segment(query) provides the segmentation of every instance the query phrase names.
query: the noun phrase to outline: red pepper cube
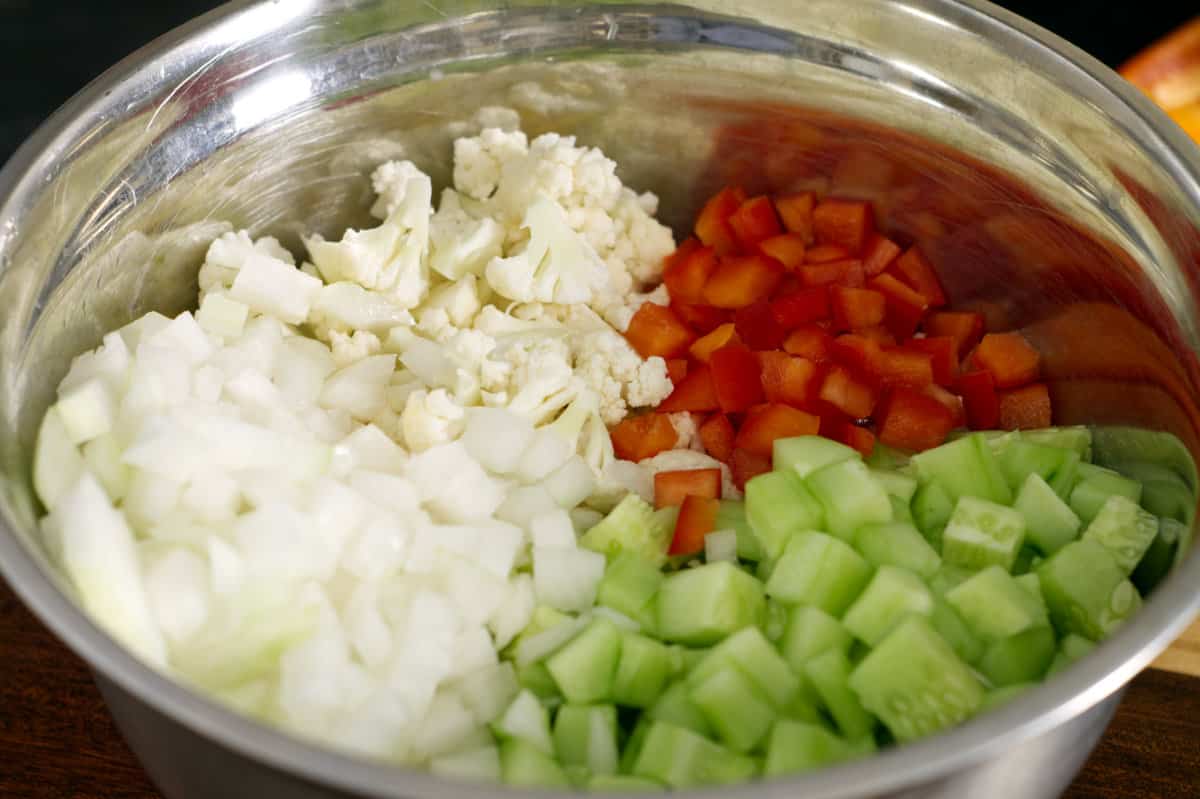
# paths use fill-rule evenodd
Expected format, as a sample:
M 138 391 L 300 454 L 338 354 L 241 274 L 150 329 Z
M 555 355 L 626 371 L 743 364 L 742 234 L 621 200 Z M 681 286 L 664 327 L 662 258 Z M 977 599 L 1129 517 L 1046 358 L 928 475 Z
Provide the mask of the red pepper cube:
M 721 258 L 704 289 L 704 299 L 708 304 L 718 308 L 731 309 L 741 308 L 761 299 L 766 299 L 781 281 L 785 270 L 779 262 L 762 255 Z
M 654 477 L 654 495 L 656 508 L 681 505 L 687 496 L 692 496 L 719 499 L 721 495 L 722 474 L 719 468 L 680 470 L 659 472 Z
M 694 338 L 694 334 L 669 307 L 646 301 L 640 307 L 631 320 L 625 336 L 634 349 L 644 358 L 655 356 L 669 358 L 684 353 Z
M 962 374 L 958 380 L 957 390 L 963 400 L 968 425 L 971 429 L 978 430 L 995 429 L 1000 423 L 1000 407 L 993 377 L 989 372 L 979 370 Z
M 885 323 L 897 338 L 902 340 L 910 338 L 917 329 L 929 306 L 924 296 L 891 274 L 881 274 L 871 280 L 868 285 L 885 296 L 887 308 Z
M 775 439 L 817 434 L 820 421 L 819 417 L 796 409 L 784 404 L 772 403 L 748 414 L 737 434 L 735 446 L 739 449 L 764 457 L 771 457 Z
M 816 263 L 808 263 L 799 267 L 798 271 L 801 281 L 807 286 L 838 285 L 854 288 L 859 288 L 864 285 L 865 277 L 861 261 L 854 259 Z
M 691 328 L 701 334 L 705 334 L 725 323 L 731 321 L 732 317 L 731 312 L 704 304 L 688 304 L 672 299 L 670 306 L 677 316 Z
M 984 319 L 981 314 L 973 312 L 940 311 L 927 315 L 922 326 L 929 337 L 948 337 L 954 340 L 957 346 L 957 356 L 961 359 L 978 343 L 983 333 Z
M 842 425 L 835 439 L 856 450 L 865 458 L 870 456 L 875 448 L 876 437 L 870 429 L 848 422 Z
M 930 356 L 933 373 L 933 381 L 940 386 L 950 387 L 955 385 L 957 380 L 958 367 L 957 344 L 953 338 L 944 336 L 932 336 L 934 337 L 916 338 L 908 340 L 903 346 L 907 349 L 925 353 Z
M 727 187 L 708 200 L 696 218 L 695 233 L 703 244 L 714 249 L 718 255 L 725 255 L 736 251 L 738 242 L 728 220 L 746 199 L 745 191 L 738 187 Z
M 711 456 L 722 462 L 728 461 L 732 455 L 736 433 L 728 417 L 721 413 L 716 413 L 707 419 L 699 428 L 699 436 L 706 452 Z
M 767 457 L 741 449 L 735 448 L 731 455 L 730 462 L 731 476 L 736 487 L 740 490 L 744 490 L 747 481 L 761 474 L 771 471 L 771 458 Z
M 1035 383 L 1014 390 L 1000 392 L 998 401 L 999 405 L 999 427 L 1010 430 L 1034 429 L 1048 427 L 1052 424 L 1052 408 L 1048 388 L 1044 383 Z
M 744 411 L 764 399 L 760 378 L 761 369 L 758 359 L 753 352 L 744 346 L 737 344 L 730 344 L 713 353 L 710 364 L 715 391 L 720 409 L 726 413 L 734 413 Z
M 809 360 L 778 351 L 759 352 L 759 359 L 762 366 L 762 383 L 765 396 L 768 402 L 785 404 L 802 407 L 810 405 L 817 395 L 820 375 L 816 364 Z
M 711 357 L 712 353 L 730 343 L 741 343 L 736 331 L 736 326 L 734 322 L 726 322 L 695 341 L 688 350 L 692 358 L 703 363 L 707 363 Z
M 878 375 L 883 384 L 889 386 L 906 386 L 919 388 L 932 384 L 934 377 L 933 373 L 932 356 L 928 353 L 901 347 L 888 347 L 883 349 L 879 360 Z
M 875 325 L 866 327 L 859 328 L 853 331 L 855 335 L 871 340 L 882 346 L 895 346 L 897 342 L 896 338 L 890 330 L 882 325 Z
M 904 386 L 893 390 L 882 407 L 877 422 L 879 440 L 889 446 L 912 451 L 922 451 L 942 444 L 954 426 L 954 415 L 945 405 L 919 391 Z
M 919 249 L 915 246 L 908 249 L 894 261 L 890 269 L 901 280 L 923 296 L 929 307 L 935 308 L 944 306 L 947 300 L 936 271 Z
M 839 336 L 832 341 L 831 354 L 835 360 L 862 375 L 877 379 L 880 371 L 883 354 L 881 344 L 875 339 L 852 333 Z
M 943 404 L 952 413 L 954 428 L 966 427 L 966 416 L 964 403 L 961 397 L 934 383 L 924 386 L 921 390 L 925 395 Z
M 686 252 L 677 252 L 664 267 L 663 280 L 667 287 L 670 297 L 685 303 L 699 303 L 703 301 L 703 289 L 717 264 L 717 257 L 714 249 L 697 245 Z
M 972 355 L 974 365 L 991 373 L 998 389 L 1006 389 L 1018 387 L 1037 380 L 1040 368 L 1040 355 L 1021 333 L 1015 332 L 991 333 L 984 336 Z
M 786 331 L 777 321 L 772 311 L 772 305 L 763 299 L 735 311 L 735 330 L 741 341 L 754 350 L 771 350 L 779 347 L 786 335 Z
M 819 398 L 853 419 L 862 419 L 870 416 L 875 407 L 877 396 L 875 388 L 865 381 L 857 377 L 847 368 L 840 366 L 834 366 L 826 373 L 819 392 Z
M 846 249 L 836 245 L 825 244 L 810 248 L 806 252 L 804 262 L 810 264 L 816 264 L 849 260 L 853 260 L 852 254 Z
M 782 229 L 771 201 L 768 197 L 759 195 L 746 201 L 729 217 L 729 224 L 743 251 L 751 253 L 761 241 L 783 233 Z
M 824 199 L 813 210 L 813 228 L 816 241 L 821 244 L 831 244 L 843 247 L 854 255 L 861 255 L 864 251 L 870 236 L 874 231 L 874 220 L 871 206 L 868 202 L 833 199 Z
M 771 302 L 771 311 L 777 323 L 785 330 L 793 330 L 807 324 L 830 318 L 829 290 L 823 286 L 810 288 L 802 288 L 779 297 Z
M 806 246 L 802 235 L 794 233 L 785 233 L 765 239 L 757 244 L 759 252 L 780 262 L 787 270 L 793 270 L 799 267 L 805 260 Z
M 893 241 L 875 232 L 869 238 L 862 256 L 865 274 L 869 277 L 878 275 L 888 268 L 891 264 L 901 253 L 901 248 Z
M 853 330 L 881 325 L 884 321 L 886 309 L 886 299 L 884 295 L 874 290 L 834 286 L 830 291 L 830 303 L 835 327 L 842 330 Z
M 640 461 L 674 448 L 678 438 L 677 432 L 666 415 L 653 412 L 637 416 L 628 417 L 611 429 L 610 434 L 616 456 L 622 460 Z
M 774 200 L 775 208 L 786 229 L 792 233 L 798 234 L 806 246 L 813 244 L 813 229 L 812 214 L 816 203 L 815 197 L 811 192 L 775 196 Z
M 826 330 L 815 325 L 806 325 L 791 331 L 785 339 L 783 345 L 784 352 L 805 358 L 816 363 L 824 362 L 830 358 L 834 339 Z
M 719 499 L 692 495 L 685 498 L 682 503 L 668 552 L 671 556 L 696 554 L 704 550 L 705 536 L 714 530 L 720 505 Z
M 678 358 L 674 359 L 668 359 L 666 362 L 668 376 L 673 384 L 677 384 L 684 379 L 688 371 L 688 361 L 683 358 Z
M 707 366 L 698 365 L 688 371 L 685 377 L 674 385 L 673 391 L 658 405 L 657 410 L 664 413 L 689 412 L 706 412 L 715 410 L 720 407 L 711 371 Z

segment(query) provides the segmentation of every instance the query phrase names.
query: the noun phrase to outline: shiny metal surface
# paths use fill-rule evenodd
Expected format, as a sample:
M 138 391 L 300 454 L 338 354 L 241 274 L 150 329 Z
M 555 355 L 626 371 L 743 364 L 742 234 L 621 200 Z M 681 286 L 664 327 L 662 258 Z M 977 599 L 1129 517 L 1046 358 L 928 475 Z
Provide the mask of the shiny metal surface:
M 39 617 L 91 664 L 123 730 L 169 799 L 216 796 L 484 797 L 499 789 L 453 784 L 323 751 L 231 714 L 133 660 L 77 611 L 36 544 L 28 469 L 34 427 L 72 355 L 95 344 L 102 332 L 149 309 L 180 311 L 195 294 L 194 275 L 205 244 L 230 224 L 296 242 L 299 228 L 331 233 L 363 216 L 368 203 L 366 175 L 377 162 L 403 153 L 445 181 L 450 139 L 471 130 L 480 105 L 515 107 L 527 131 L 569 131 L 618 159 L 626 183 L 661 193 L 665 219 L 681 227 L 706 191 L 730 179 L 760 190 L 807 186 L 876 199 L 897 234 L 923 238 L 956 303 L 982 309 L 995 324 L 1023 327 L 1042 347 L 1060 421 L 1140 424 L 1172 431 L 1200 452 L 1197 302 L 1200 285 L 1200 160 L 1193 145 L 1144 99 L 1101 65 L 1065 43 L 986 3 L 922 0 L 696 1 L 687 6 L 468 1 L 412 3 L 385 0 L 280 0 L 234 4 L 186 26 L 115 67 L 55 115 L 0 172 L 0 570 Z M 733 797 L 1015 796 L 1052 797 L 1065 786 L 1103 729 L 1121 687 L 1183 628 L 1200 605 L 1200 558 L 1193 552 L 1132 623 L 1077 666 L 1010 704 L 945 735 L 810 776 L 723 790 Z

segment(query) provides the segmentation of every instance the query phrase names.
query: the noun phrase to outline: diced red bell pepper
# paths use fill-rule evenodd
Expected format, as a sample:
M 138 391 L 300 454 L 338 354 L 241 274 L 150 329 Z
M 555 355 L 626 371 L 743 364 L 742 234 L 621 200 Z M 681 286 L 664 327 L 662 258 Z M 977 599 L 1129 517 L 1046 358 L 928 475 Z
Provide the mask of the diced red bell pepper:
M 897 342 L 896 336 L 886 327 L 882 325 L 876 325 L 856 329 L 853 334 L 875 342 L 881 346 L 895 346 Z
M 805 358 L 816 363 L 824 362 L 830 358 L 834 339 L 828 332 L 819 326 L 810 324 L 792 330 L 784 340 L 783 349 L 790 354 Z
M 670 270 L 680 261 L 685 259 L 692 253 L 703 246 L 695 237 L 689 236 L 671 253 L 666 256 L 663 261 L 663 265 L 664 273 Z
M 1000 407 L 993 377 L 989 372 L 979 370 L 960 374 L 957 386 L 958 393 L 962 396 L 968 425 L 971 429 L 980 430 L 996 428 L 1000 421 Z
M 760 255 L 722 258 L 706 284 L 703 297 L 707 303 L 718 308 L 736 309 L 768 297 L 782 279 L 785 269 L 777 260 Z
M 706 412 L 715 410 L 720 406 L 712 374 L 708 366 L 698 365 L 689 370 L 685 377 L 674 385 L 673 391 L 656 408 L 663 413 L 673 413 L 685 411 L 694 412 Z
M 777 235 L 783 232 L 770 198 L 760 195 L 746 201 L 729 217 L 729 223 L 740 246 L 746 252 L 752 251 L 759 242 Z
M 933 374 L 932 355 L 904 347 L 887 347 L 882 350 L 877 373 L 882 383 L 889 386 L 907 386 L 918 388 L 933 384 Z
M 720 409 L 726 413 L 734 413 L 744 411 L 764 398 L 760 376 L 760 367 L 758 359 L 752 351 L 740 344 L 730 344 L 713 353 L 709 361 L 715 391 Z
M 818 397 L 854 419 L 868 418 L 874 409 L 877 399 L 876 389 L 868 383 L 857 377 L 847 368 L 835 365 L 826 372 Z
M 712 353 L 730 343 L 741 343 L 736 331 L 735 322 L 726 322 L 705 335 L 694 342 L 689 350 L 691 357 L 703 363 L 708 363 Z
M 905 387 L 900 387 L 893 390 L 882 407 L 877 422 L 879 440 L 887 445 L 905 450 L 922 451 L 942 444 L 954 426 L 953 414 L 945 405 L 919 391 Z
M 833 244 L 844 248 L 856 255 L 861 255 L 874 228 L 874 222 L 872 208 L 869 202 L 834 199 L 825 199 L 818 203 L 813 212 L 813 227 L 815 239 L 818 243 Z
M 828 244 L 823 244 L 811 248 L 806 251 L 805 258 L 805 263 L 812 264 L 817 264 L 840 261 L 850 260 L 854 260 L 851 253 L 844 248 L 836 245 Z
M 834 284 L 858 289 L 864 285 L 865 277 L 861 261 L 857 260 L 841 260 L 819 263 L 807 263 L 798 268 L 798 272 L 802 282 L 808 286 L 818 286 Z
M 688 361 L 683 358 L 678 358 L 674 359 L 668 359 L 666 362 L 668 376 L 673 384 L 677 384 L 684 379 L 688 371 Z
M 771 302 L 771 309 L 777 323 L 786 330 L 793 330 L 809 323 L 829 318 L 830 314 L 829 291 L 827 287 L 819 286 L 810 288 L 802 288 L 779 297 Z
M 672 556 L 694 554 L 704 550 L 705 536 L 714 530 L 720 505 L 720 499 L 691 495 L 683 500 L 676 523 L 672 540 L 667 553 Z
M 785 227 L 789 232 L 799 234 L 806 245 L 811 245 L 813 241 L 813 223 L 812 216 L 815 205 L 815 197 L 811 192 L 775 196 L 774 201 L 775 207 Z
M 834 339 L 831 346 L 832 357 L 841 364 L 847 366 L 861 375 L 874 378 L 878 378 L 882 357 L 882 345 L 874 339 L 857 334 L 843 334 Z
M 719 256 L 734 252 L 737 247 L 736 237 L 728 221 L 746 199 L 746 193 L 739 187 L 726 187 L 707 201 L 697 217 L 694 231 L 703 244 L 714 249 Z
M 690 496 L 719 499 L 721 495 L 722 474 L 719 468 L 703 469 L 681 470 L 659 472 L 654 477 L 654 498 L 656 507 L 679 506 Z
M 771 350 L 779 347 L 786 335 L 786 330 L 778 322 L 772 310 L 772 304 L 763 299 L 735 311 L 735 329 L 742 342 L 754 350 Z
M 796 233 L 785 233 L 768 238 L 758 243 L 758 248 L 760 252 L 780 262 L 789 270 L 794 270 L 804 262 L 806 247 L 803 236 Z
M 634 315 L 625 334 L 628 341 L 643 358 L 658 356 L 669 358 L 684 353 L 694 338 L 694 334 L 669 307 L 645 301 Z
M 677 316 L 691 328 L 701 334 L 706 334 L 721 325 L 732 320 L 732 314 L 727 310 L 716 308 L 706 304 L 690 304 L 679 302 L 673 298 L 670 306 Z
M 765 457 L 770 457 L 773 450 L 773 444 L 776 439 L 807 435 L 816 435 L 819 429 L 820 418 L 816 416 L 783 404 L 771 403 L 747 415 L 738 432 L 735 445 L 739 449 Z
M 889 273 L 879 275 L 870 281 L 868 285 L 885 296 L 887 305 L 886 324 L 896 337 L 901 340 L 910 338 L 917 329 L 929 306 L 924 296 Z
M 728 417 L 721 413 L 716 413 L 709 417 L 699 428 L 699 435 L 705 450 L 709 455 L 724 463 L 729 460 L 733 452 L 736 433 Z
M 616 456 L 624 460 L 640 461 L 673 448 L 678 440 L 677 432 L 667 416 L 661 413 L 654 412 L 628 417 L 611 429 L 610 434 Z
M 1043 383 L 1034 383 L 1014 390 L 999 392 L 999 427 L 1009 430 L 1018 430 L 1048 427 L 1052 424 L 1052 407 L 1047 385 Z
M 943 404 L 952 414 L 954 428 L 966 427 L 966 416 L 964 403 L 961 397 L 934 383 L 924 386 L 921 390 L 925 395 Z
M 830 302 L 835 328 L 842 330 L 855 330 L 882 324 L 885 318 L 886 300 L 883 294 L 870 289 L 848 288 L 841 286 L 833 286 L 830 291 Z
M 1038 378 L 1040 366 L 1040 355 L 1021 333 L 1011 332 L 986 334 L 976 348 L 971 359 L 974 365 L 991 373 L 998 389 L 1014 388 L 1033 382 Z
M 898 278 L 921 294 L 931 308 L 937 308 L 945 305 L 947 300 L 937 274 L 932 265 L 917 247 L 912 246 L 895 260 L 890 269 Z
M 814 362 L 779 351 L 759 352 L 759 358 L 762 365 L 762 383 L 765 396 L 768 402 L 805 407 L 815 399 L 819 385 L 819 370 Z
M 958 358 L 963 358 L 979 341 L 983 333 L 984 319 L 981 314 L 973 312 L 940 311 L 927 315 L 922 326 L 929 337 L 944 336 L 952 338 L 956 342 Z
M 933 381 L 939 385 L 950 387 L 956 384 L 958 369 L 957 345 L 953 338 L 942 336 L 921 338 L 914 338 L 907 341 L 903 346 L 907 349 L 925 353 L 930 356 L 933 373 Z
M 770 458 L 741 449 L 735 447 L 729 460 L 732 479 L 736 487 L 740 490 L 744 490 L 747 481 L 761 474 L 771 471 L 771 462 Z
M 717 258 L 715 249 L 698 245 L 689 249 L 687 253 L 677 252 L 674 257 L 669 258 L 669 263 L 664 267 L 663 278 L 671 297 L 685 303 L 699 303 L 703 301 L 703 289 L 717 264 Z
M 862 258 L 865 273 L 869 278 L 882 273 L 901 254 L 901 248 L 893 241 L 877 233 L 873 233 L 868 240 Z
M 865 458 L 872 454 L 876 441 L 876 437 L 872 431 L 861 426 L 848 422 L 843 424 L 836 439 L 842 443 L 856 450 Z

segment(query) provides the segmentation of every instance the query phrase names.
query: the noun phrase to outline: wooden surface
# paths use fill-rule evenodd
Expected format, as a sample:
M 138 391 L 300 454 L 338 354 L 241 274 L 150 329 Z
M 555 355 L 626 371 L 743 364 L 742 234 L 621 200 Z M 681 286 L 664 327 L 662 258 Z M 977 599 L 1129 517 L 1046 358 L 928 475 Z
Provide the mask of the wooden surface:
M 1183 635 L 1154 662 L 1154 667 L 1200 677 L 1200 620 L 1198 620 L 1185 631 Z
M 23 608 L 0 580 L 0 799 L 159 799 L 112 724 L 85 667 Z M 1200 791 L 1200 678 L 1151 668 L 1135 680 L 1104 739 L 1066 796 L 1070 799 L 1197 799 Z M 1200 672 L 1200 627 L 1192 627 L 1190 639 L 1164 665 Z

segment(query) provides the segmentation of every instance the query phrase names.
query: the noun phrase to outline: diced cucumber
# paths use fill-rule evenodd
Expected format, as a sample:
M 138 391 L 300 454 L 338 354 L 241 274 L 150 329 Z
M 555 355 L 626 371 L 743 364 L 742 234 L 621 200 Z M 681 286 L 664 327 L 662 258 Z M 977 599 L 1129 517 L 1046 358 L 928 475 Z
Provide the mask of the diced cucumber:
M 543 701 L 557 697 L 558 691 L 558 686 L 542 661 L 537 661 L 523 666 L 517 670 L 517 680 L 521 686 L 534 694 L 538 699 Z
M 1075 634 L 1069 634 L 1059 641 L 1057 652 L 1046 673 L 1047 678 L 1061 671 L 1088 654 L 1095 648 L 1096 644 L 1087 639 Z
M 1105 502 L 1082 535 L 1082 540 L 1093 541 L 1107 549 L 1121 569 L 1127 574 L 1131 574 L 1158 533 L 1158 520 L 1154 515 L 1144 510 L 1136 503 L 1122 495 L 1113 495 Z
M 587 790 L 591 792 L 618 792 L 622 793 L 661 792 L 665 791 L 664 787 L 654 780 L 622 774 L 623 775 L 593 775 L 587 784 Z
M 583 767 L 591 774 L 614 774 L 618 771 L 617 715 L 616 708 L 611 705 L 582 706 L 568 704 L 559 708 L 555 718 L 553 734 L 555 752 L 560 763 L 565 766 Z
M 920 616 L 912 616 L 898 627 L 859 663 L 849 677 L 849 684 L 867 710 L 877 715 L 898 741 L 904 742 L 930 734 L 962 722 L 977 711 L 984 699 L 984 688 L 970 669 L 932 628 L 928 620 Z
M 848 541 L 857 529 L 865 524 L 890 521 L 892 517 L 891 503 L 886 491 L 872 476 L 870 470 L 859 460 L 846 460 L 820 468 L 808 475 L 805 483 L 824 511 L 826 527 L 831 534 Z
M 860 460 L 861 456 L 855 449 L 821 436 L 812 435 L 780 439 L 776 439 L 773 444 L 773 469 L 780 471 L 793 471 L 802 479 L 819 468 L 846 460 Z
M 671 674 L 671 655 L 667 647 L 659 642 L 638 634 L 626 633 L 622 636 L 621 651 L 613 683 L 612 695 L 614 702 L 622 706 L 642 708 L 648 707 L 658 698 Z
M 745 490 L 745 508 L 747 519 L 766 559 L 773 560 L 778 557 L 790 535 L 797 531 L 819 528 L 823 521 L 823 513 L 820 505 L 806 487 L 803 481 L 794 472 L 776 471 L 759 475 L 746 482 Z
M 892 495 L 889 499 L 892 506 L 892 512 L 894 521 L 913 525 L 915 523 L 910 504 L 896 496 Z
M 663 722 L 689 729 L 701 735 L 711 737 L 713 731 L 705 715 L 695 706 L 690 697 L 688 687 L 685 682 L 680 681 L 670 684 L 657 700 L 645 713 L 645 717 L 652 721 Z
M 942 557 L 946 562 L 972 569 L 981 569 L 994 564 L 1008 570 L 1012 568 L 1025 536 L 1025 519 L 1017 510 L 974 497 L 964 496 L 958 502 L 943 535 Z
M 611 557 L 625 551 L 636 553 L 657 566 L 663 564 L 673 534 L 674 526 L 668 519 L 656 515 L 654 508 L 636 493 L 630 493 L 598 524 L 586 533 L 580 540 L 581 546 Z
M 941 532 L 949 521 L 954 509 L 954 502 L 946 491 L 938 482 L 928 482 L 920 485 L 914 495 L 911 506 L 914 523 L 930 543 L 940 550 L 941 542 Z
M 1142 428 L 1118 427 L 1098 427 L 1093 429 L 1093 443 L 1094 459 L 1096 463 L 1116 469 L 1120 464 L 1137 461 L 1153 463 L 1169 468 L 1182 478 L 1192 492 L 1196 492 L 1200 487 L 1197 474 L 1197 466 L 1187 446 L 1175 435 L 1162 431 L 1155 431 Z
M 1082 460 L 1090 461 L 1092 456 L 1092 442 L 1093 438 L 1091 429 L 1085 426 L 1063 426 L 1021 431 L 1021 436 L 1024 440 L 1037 444 L 1073 451 L 1079 455 Z
M 744 502 L 740 500 L 723 500 L 720 503 L 714 528 L 716 530 L 733 530 L 737 538 L 737 555 L 740 559 L 756 562 L 762 559 L 763 555 L 762 547 L 750 526 L 746 515 Z
M 1142 488 L 1140 483 L 1122 476 L 1114 471 L 1090 464 L 1081 464 L 1079 468 L 1079 481 L 1071 491 L 1069 502 L 1071 507 L 1084 523 L 1090 523 L 1110 496 L 1117 495 L 1123 496 L 1136 503 L 1140 502 Z
M 906 616 L 913 613 L 927 616 L 932 613 L 934 600 L 933 595 L 923 581 L 915 574 L 905 569 L 885 565 L 880 567 L 858 598 L 845 614 L 842 621 L 846 629 L 868 645 L 874 646 L 888 634 Z
M 632 770 L 634 775 L 655 780 L 675 788 L 685 788 L 716 784 L 728 784 L 747 780 L 757 773 L 757 765 L 752 758 L 735 753 L 687 729 L 656 721 L 649 728 L 642 743 L 640 754 Z
M 830 649 L 809 660 L 803 670 L 821 702 L 840 730 L 847 738 L 857 739 L 870 735 L 875 725 L 875 719 L 864 708 L 859 698 L 851 688 L 849 681 L 852 666 L 847 656 L 838 650 Z
M 854 748 L 846 741 L 818 724 L 781 719 L 772 728 L 766 749 L 764 773 L 767 777 L 806 771 L 829 765 L 849 759 L 857 754 Z
M 1068 501 L 1073 490 L 1079 479 L 1079 468 L 1083 462 L 1078 454 L 1073 451 L 1065 451 L 1063 463 L 1056 472 L 1047 482 L 1057 495 L 1064 501 Z
M 1094 641 L 1105 638 L 1140 607 L 1140 596 L 1106 548 L 1092 541 L 1079 540 L 1069 544 L 1042 563 L 1036 570 L 1052 622 L 1060 634 L 1075 633 Z
M 978 664 L 978 669 L 995 686 L 1003 686 L 1040 680 L 1048 669 L 1056 653 L 1054 631 L 1047 625 L 1038 625 L 990 643 Z
M 785 602 L 812 605 L 839 617 L 857 597 L 870 578 L 872 568 L 860 555 L 844 542 L 823 533 L 807 532 L 793 536 L 776 565 L 766 585 L 767 595 Z
M 546 666 L 567 701 L 574 704 L 588 704 L 609 701 L 612 697 L 613 682 L 619 660 L 622 637 L 620 630 L 608 619 L 595 618 L 580 634 L 547 659 Z
M 928 579 L 941 567 L 941 558 L 912 524 L 893 522 L 891 523 L 864 525 L 855 533 L 854 546 L 873 566 L 891 565 L 906 569 Z
M 568 788 L 570 784 L 566 774 L 561 767 L 550 755 L 520 739 L 510 739 L 501 743 L 499 749 L 501 776 L 504 783 L 514 787 L 545 788 Z
M 918 487 L 918 481 L 914 476 L 897 471 L 877 469 L 869 469 L 871 475 L 884 489 L 888 495 L 901 500 L 906 503 L 911 502 Z
M 838 620 L 816 607 L 803 605 L 793 607 L 779 647 L 782 656 L 793 669 L 800 670 L 808 660 L 828 650 L 837 650 L 845 654 L 849 652 L 853 637 Z
M 962 496 L 973 497 L 1002 504 L 1011 503 L 1012 495 L 991 447 L 983 436 L 975 433 L 914 455 L 912 461 L 916 467 L 918 479 L 923 483 L 930 482 L 939 483 L 952 502 L 957 502 Z
M 1021 514 L 1025 521 L 1027 538 L 1043 553 L 1052 554 L 1075 538 L 1078 534 L 1081 524 L 1079 517 L 1039 474 L 1030 474 L 1021 486 L 1014 503 L 1014 509 Z
M 1169 466 L 1159 463 L 1139 461 L 1129 461 L 1113 464 L 1113 468 L 1123 475 L 1142 483 L 1143 489 L 1140 503 L 1147 510 L 1156 515 L 1174 519 L 1182 523 L 1190 525 L 1194 517 L 1196 505 L 1196 496 L 1182 476 Z
M 780 715 L 788 719 L 818 723 L 825 723 L 820 709 L 821 700 L 811 683 L 801 669 L 798 673 L 800 680 L 800 689 L 789 705 L 783 709 Z
M 1186 540 L 1187 528 L 1181 523 L 1171 518 L 1159 518 L 1157 534 L 1131 576 L 1131 580 L 1143 596 L 1148 595 L 1170 571 L 1176 559 L 1176 553 L 1182 542 Z
M 664 581 L 657 596 L 658 636 L 665 641 L 700 646 L 714 643 L 744 627 L 759 625 L 763 619 L 766 605 L 762 583 L 733 564 L 725 562 L 704 565 L 670 574 Z
M 944 596 L 947 592 L 974 575 L 975 571 L 951 564 L 947 564 L 943 561 L 942 565 L 929 581 L 930 588 L 938 596 Z
M 639 756 L 647 734 L 653 722 L 646 714 L 640 714 L 621 751 L 619 766 L 620 773 L 626 775 L 631 774 Z
M 881 469 L 896 469 L 908 467 L 911 459 L 907 453 L 877 441 L 871 453 L 864 461 L 871 467 Z
M 966 662 L 973 664 L 984 654 L 984 644 L 970 628 L 955 609 L 941 597 L 934 601 L 933 611 L 930 616 L 930 622 L 935 630 L 954 650 L 959 657 Z
M 502 740 L 518 740 L 548 755 L 553 754 L 554 748 L 551 736 L 548 711 L 530 691 L 521 691 L 500 718 L 493 725 L 494 733 Z
M 689 695 L 694 705 L 700 709 L 722 743 L 737 752 L 749 752 L 766 736 L 775 717 L 775 712 L 769 699 L 750 678 L 736 667 L 722 667 L 707 670 L 700 679 L 689 678 Z
M 1018 552 L 1010 572 L 1015 576 L 1028 574 L 1033 566 L 1035 559 L 1041 558 L 1040 553 L 1027 541 Z
M 768 699 L 773 707 L 782 708 L 791 702 L 799 689 L 800 680 L 792 671 L 787 662 L 775 649 L 760 630 L 755 627 L 748 627 L 732 635 L 710 650 L 688 675 L 688 683 L 694 687 L 706 680 L 713 672 L 735 668 L 745 674 Z
M 597 604 L 611 608 L 637 621 L 645 631 L 653 631 L 656 622 L 654 598 L 663 580 L 663 574 L 658 566 L 634 552 L 621 552 L 609 562 L 598 589 Z
M 1051 481 L 1074 452 L 1018 439 L 1007 444 L 1001 452 L 997 453 L 997 460 L 1008 484 L 1013 492 L 1018 491 L 1029 475 L 1037 475 L 1046 481 Z
M 1049 613 L 1042 593 L 1040 580 L 1035 572 L 1030 572 L 1014 577 L 1014 581 L 1028 592 L 1040 610 L 1040 614 L 1039 618 L 1049 619 Z
M 1032 627 L 1046 624 L 1047 618 L 1039 601 L 1000 566 L 992 566 L 972 576 L 945 594 L 945 599 L 958 613 L 976 636 L 990 640 L 1005 638 Z
M 765 619 L 762 628 L 764 634 L 771 641 L 777 641 L 782 637 L 787 621 L 789 613 L 789 606 L 774 599 L 767 600 Z
M 1015 683 L 992 689 L 988 691 L 980 708 L 981 713 L 995 709 L 1007 703 L 1031 688 L 1035 687 L 1035 683 Z

